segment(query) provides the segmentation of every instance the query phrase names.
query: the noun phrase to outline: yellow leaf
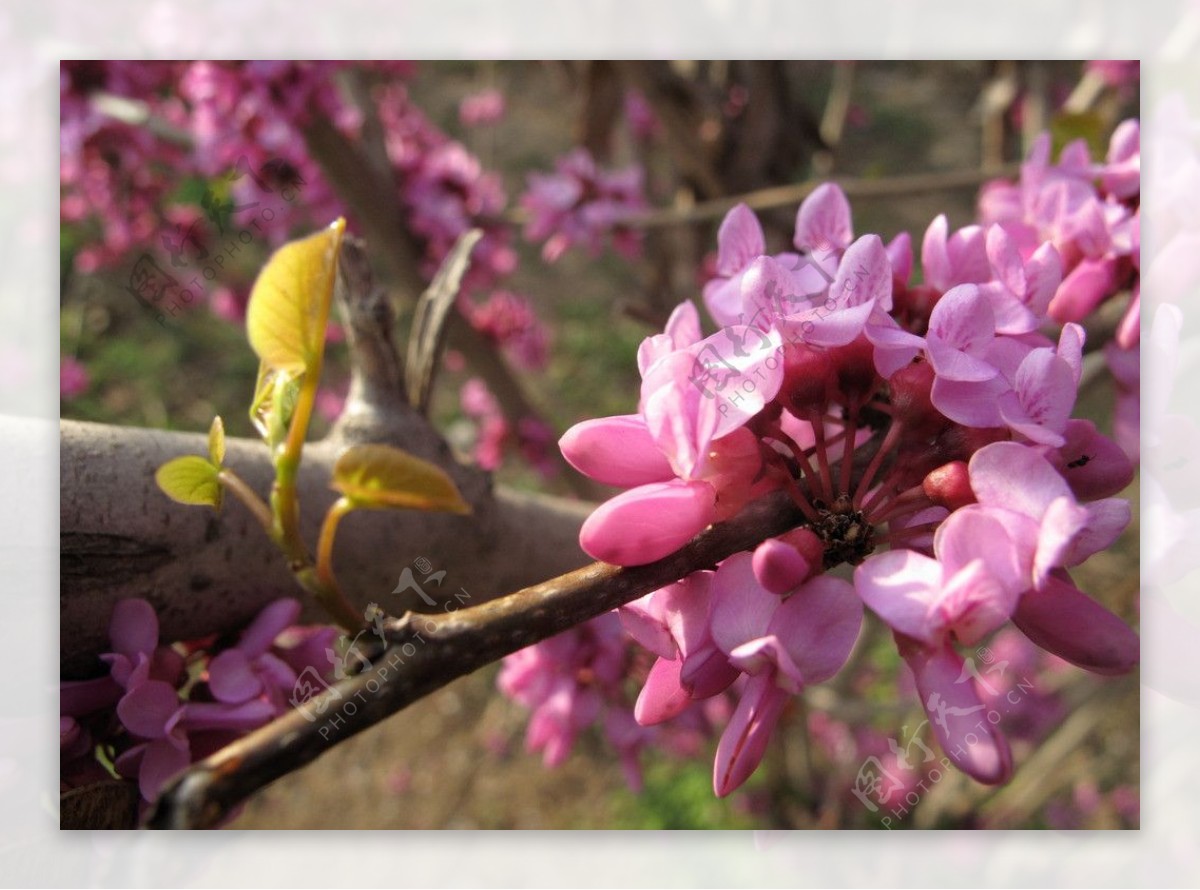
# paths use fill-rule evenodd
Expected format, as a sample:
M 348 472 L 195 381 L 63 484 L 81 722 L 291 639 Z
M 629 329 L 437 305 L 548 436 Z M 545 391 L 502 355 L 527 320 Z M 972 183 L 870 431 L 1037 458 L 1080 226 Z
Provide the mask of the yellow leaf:
M 175 458 L 162 465 L 155 474 L 155 480 L 161 490 L 174 501 L 190 505 L 205 505 L 219 508 L 222 500 L 222 488 L 217 478 L 218 468 L 204 458 L 196 455 L 188 455 Z
M 395 447 L 375 444 L 353 446 L 341 455 L 334 466 L 331 486 L 351 500 L 355 506 L 376 509 L 395 507 L 466 513 L 472 512 L 470 506 L 464 501 L 455 484 L 441 468 Z
M 251 346 L 262 361 L 272 369 L 297 374 L 309 369 L 321 355 L 336 276 L 338 255 L 346 221 L 340 217 L 325 230 L 283 246 L 270 257 L 253 286 L 247 308 L 247 332 Z
M 225 454 L 225 432 L 222 419 L 219 415 L 214 417 L 209 431 L 208 444 L 211 463 L 218 468 L 222 466 Z

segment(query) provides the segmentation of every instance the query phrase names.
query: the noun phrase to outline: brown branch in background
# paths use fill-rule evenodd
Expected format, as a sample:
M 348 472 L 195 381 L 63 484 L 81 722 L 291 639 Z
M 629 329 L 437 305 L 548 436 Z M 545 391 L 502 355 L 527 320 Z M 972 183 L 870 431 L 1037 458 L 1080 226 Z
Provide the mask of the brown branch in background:
M 851 104 L 857 64 L 851 61 L 833 62 L 830 88 L 819 126 L 820 138 L 831 153 L 840 144 Z
M 739 203 L 744 203 L 755 211 L 796 205 L 819 186 L 827 182 L 837 183 L 851 200 L 883 199 L 924 193 L 976 187 L 990 179 L 1017 176 L 1020 166 L 1014 163 L 991 168 L 911 174 L 880 178 L 839 178 L 811 180 L 805 182 L 767 188 L 725 198 L 701 202 L 684 208 L 668 207 L 633 216 L 624 221 L 625 225 L 636 228 L 650 228 L 717 220 Z
M 668 63 L 659 61 L 630 61 L 615 63 L 626 81 L 639 89 L 662 124 L 666 149 L 683 178 L 701 196 L 711 198 L 726 192 L 715 166 L 715 156 L 719 146 L 720 122 L 717 116 L 705 108 L 692 81 L 674 73 Z
M 607 163 L 611 160 L 614 133 L 623 111 L 624 87 L 615 63 L 606 59 L 581 63 L 585 69 L 583 79 L 583 105 L 576 126 L 576 143 L 583 146 L 601 163 Z
M 218 824 L 238 803 L 276 779 L 312 761 L 331 748 L 464 675 L 633 600 L 796 526 L 804 518 L 785 496 L 771 496 L 752 505 L 735 519 L 713 526 L 677 552 L 648 565 L 624 568 L 598 563 L 477 606 L 440 614 L 409 613 L 386 626 L 390 645 L 371 667 L 193 766 L 169 783 L 146 819 L 148 828 L 204 828 Z
M 981 131 L 981 165 L 983 169 L 991 169 L 1004 162 L 1009 131 L 1008 112 L 1019 93 L 1016 64 L 1010 61 L 999 61 L 996 65 L 994 73 L 982 88 L 979 100 L 979 108 Z
M 305 129 L 305 138 L 310 154 L 321 167 L 334 190 L 362 226 L 367 239 L 390 279 L 403 289 L 414 302 L 426 287 L 419 274 L 420 248 L 405 224 L 398 195 L 393 184 L 379 181 L 370 175 L 371 167 L 362 150 L 327 120 L 317 118 Z M 472 326 L 457 307 L 447 319 L 447 343 L 464 354 L 495 395 L 505 415 L 515 423 L 523 418 L 541 418 L 542 414 L 533 404 L 494 344 Z M 594 498 L 596 488 L 571 468 L 556 448 L 547 453 L 561 470 L 566 483 L 577 495 Z

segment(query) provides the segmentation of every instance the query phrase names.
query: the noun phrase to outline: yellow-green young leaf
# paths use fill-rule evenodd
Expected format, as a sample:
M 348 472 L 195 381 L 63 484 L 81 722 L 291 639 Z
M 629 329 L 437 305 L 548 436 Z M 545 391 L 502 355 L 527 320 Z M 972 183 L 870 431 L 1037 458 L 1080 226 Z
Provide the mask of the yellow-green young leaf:
M 441 468 L 395 447 L 375 444 L 353 446 L 340 456 L 334 467 L 331 486 L 351 500 L 356 507 L 377 508 L 395 507 L 467 513 L 472 509 L 463 499 L 454 483 Z
M 208 442 L 209 453 L 211 462 L 215 467 L 220 468 L 223 464 L 225 453 L 225 432 L 222 419 L 219 415 L 214 417 L 209 431 Z
M 155 475 L 156 482 L 161 490 L 171 499 L 183 504 L 212 506 L 219 509 L 222 498 L 222 488 L 218 480 L 218 468 L 203 457 L 192 455 L 187 455 L 170 460 L 159 468 Z
M 272 369 L 264 362 L 260 366 L 253 399 L 249 413 L 250 419 L 266 443 L 273 448 L 285 439 L 297 401 L 302 375 Z
M 336 275 L 338 253 L 345 228 L 345 219 L 339 218 L 325 230 L 283 246 L 271 256 L 261 271 L 252 289 L 247 308 L 247 332 L 251 346 L 262 361 L 274 370 L 300 373 L 312 367 L 322 350 Z

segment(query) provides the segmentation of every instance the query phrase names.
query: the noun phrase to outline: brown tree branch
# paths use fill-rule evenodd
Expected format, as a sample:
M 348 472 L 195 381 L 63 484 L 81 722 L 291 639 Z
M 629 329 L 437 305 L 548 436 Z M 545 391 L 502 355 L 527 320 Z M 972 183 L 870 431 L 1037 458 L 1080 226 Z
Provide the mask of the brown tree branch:
M 477 606 L 435 614 L 408 613 L 386 627 L 390 646 L 367 670 L 189 768 L 168 785 L 147 818 L 149 828 L 201 828 L 215 825 L 239 802 L 276 779 L 303 766 L 341 742 L 379 722 L 457 678 L 637 598 L 796 526 L 803 518 L 795 504 L 779 494 L 753 504 L 733 520 L 714 526 L 673 554 L 648 565 L 624 568 L 598 563 Z M 460 586 L 458 577 L 448 583 Z

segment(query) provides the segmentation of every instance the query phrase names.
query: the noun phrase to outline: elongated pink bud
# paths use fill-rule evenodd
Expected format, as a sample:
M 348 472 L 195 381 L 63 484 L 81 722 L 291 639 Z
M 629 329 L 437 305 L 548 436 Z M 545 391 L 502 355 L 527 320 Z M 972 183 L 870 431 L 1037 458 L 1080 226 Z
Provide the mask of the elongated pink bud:
M 1075 587 L 1065 572 L 1054 572 L 1042 589 L 1029 591 L 1022 596 L 1012 617 L 1013 623 L 1031 640 L 1043 649 L 1089 671 L 1105 675 L 1122 674 L 1132 669 L 1139 659 L 1139 638 L 1121 619 Z
M 659 658 L 651 669 L 634 707 L 634 717 L 640 725 L 647 726 L 663 722 L 676 716 L 688 707 L 691 701 L 686 691 L 680 683 L 681 659 L 671 659 Z
M 947 642 L 938 648 L 930 648 L 913 640 L 896 635 L 902 656 L 914 674 L 921 701 L 940 744 L 947 757 L 962 771 L 983 784 L 1001 784 L 1009 778 L 1012 767 L 1011 752 L 1005 739 L 988 719 L 986 706 L 981 701 L 973 679 L 964 669 L 964 660 Z
M 645 422 L 640 415 L 621 415 L 584 421 L 573 426 L 560 439 L 559 445 L 566 460 L 581 473 L 603 484 L 626 487 L 670 480 L 675 476 L 669 462 L 653 440 Z
M 766 671 L 750 678 L 743 692 L 737 708 L 719 741 L 714 764 L 714 791 L 718 797 L 725 797 L 745 782 L 761 762 L 772 732 L 787 702 L 788 694 L 774 683 L 774 671 Z
M 580 546 L 590 555 L 599 560 L 621 566 L 644 565 L 673 553 L 713 521 L 715 510 L 715 491 L 709 483 L 675 481 L 650 484 L 631 489 L 602 504 L 588 517 L 580 531 Z
M 823 547 L 818 536 L 806 529 L 799 529 L 778 538 L 766 540 L 755 549 L 752 561 L 753 571 L 756 579 L 761 586 L 774 594 L 783 595 L 800 585 L 822 567 Z

